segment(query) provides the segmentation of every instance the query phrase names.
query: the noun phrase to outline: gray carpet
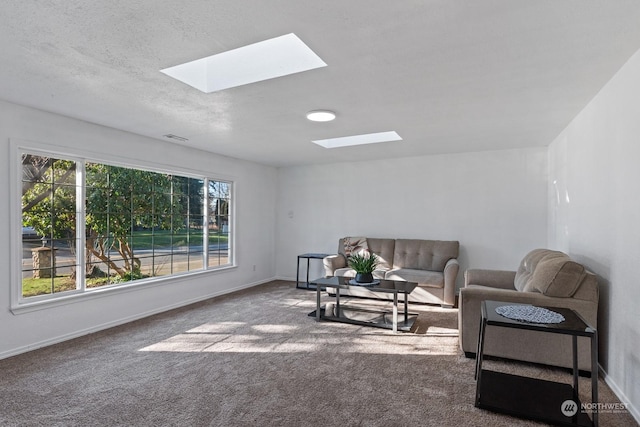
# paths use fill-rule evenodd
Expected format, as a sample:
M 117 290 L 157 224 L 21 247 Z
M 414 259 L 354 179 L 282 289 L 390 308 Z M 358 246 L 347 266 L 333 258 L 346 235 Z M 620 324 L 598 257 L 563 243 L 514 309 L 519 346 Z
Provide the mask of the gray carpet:
M 481 426 L 526 426 L 539 424 L 474 408 L 474 361 L 464 357 L 458 348 L 456 324 L 457 310 L 413 304 L 410 309 L 421 312 L 413 333 L 394 334 L 386 330 L 329 322 L 318 323 L 307 314 L 315 308 L 315 292 L 296 290 L 291 282 L 278 281 L 175 310 L 105 331 L 0 361 L 0 426 L 403 426 Z M 486 367 L 502 371 L 571 381 L 566 372 L 514 363 L 487 361 Z M 601 426 L 636 425 L 632 416 L 624 414 L 601 414 Z M 618 402 L 602 380 L 600 386 L 600 402 Z M 581 395 L 589 397 L 588 380 L 582 379 Z

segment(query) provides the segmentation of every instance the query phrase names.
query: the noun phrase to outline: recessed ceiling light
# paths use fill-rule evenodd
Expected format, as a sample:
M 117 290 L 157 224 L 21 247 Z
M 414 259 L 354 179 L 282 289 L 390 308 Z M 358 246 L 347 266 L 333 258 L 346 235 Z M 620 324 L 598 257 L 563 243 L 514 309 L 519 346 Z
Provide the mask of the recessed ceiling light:
M 378 143 L 385 142 L 400 141 L 403 139 L 394 131 L 388 131 L 390 132 L 385 132 L 366 134 L 336 138 L 311 141 L 325 148 L 336 148 L 357 145 Z
M 321 122 L 325 122 L 334 120 L 336 118 L 336 114 L 334 112 L 327 110 L 316 110 L 308 112 L 306 116 L 308 120 L 312 121 Z
M 208 93 L 301 72 L 328 65 L 323 61 L 304 43 L 294 33 L 285 35 L 224 52 L 204 58 L 160 70 L 163 73 L 195 88 L 203 92 Z

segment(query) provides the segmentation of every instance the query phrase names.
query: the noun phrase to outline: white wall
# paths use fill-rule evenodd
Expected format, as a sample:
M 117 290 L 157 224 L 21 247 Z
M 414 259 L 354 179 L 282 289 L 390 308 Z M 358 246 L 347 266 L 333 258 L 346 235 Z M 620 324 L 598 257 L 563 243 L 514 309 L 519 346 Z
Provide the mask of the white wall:
M 306 252 L 335 253 L 339 237 L 359 235 L 377 237 L 459 240 L 461 245 L 459 285 L 463 283 L 462 272 L 469 267 L 480 268 L 516 269 L 521 258 L 531 249 L 546 246 L 547 224 L 546 220 L 547 164 L 546 148 L 525 149 L 440 155 L 400 159 L 279 168 L 276 236 L 277 240 L 277 276 L 284 278 L 295 278 L 296 255 Z M 324 275 L 320 262 L 311 266 L 311 276 Z
M 549 147 L 549 242 L 551 246 L 564 251 L 585 264 L 599 276 L 600 290 L 599 318 L 600 362 L 607 374 L 607 379 L 624 403 L 632 403 L 634 416 L 640 421 L 640 279 L 638 267 L 640 260 L 640 50 L 627 63 Z
M 5 236 L 0 248 L 0 358 L 94 330 L 110 326 L 151 313 L 256 284 L 275 277 L 274 234 L 277 173 L 275 168 L 215 155 L 40 111 L 0 101 L 0 173 L 4 184 L 0 186 L 0 235 Z M 123 293 L 113 293 L 63 306 L 16 314 L 10 312 L 10 269 L 9 262 L 12 249 L 8 236 L 12 235 L 10 215 L 19 215 L 19 208 L 10 202 L 10 183 L 15 182 L 10 175 L 10 142 L 16 139 L 34 141 L 41 144 L 63 147 L 70 152 L 89 152 L 107 156 L 119 155 L 139 165 L 174 167 L 180 170 L 199 171 L 233 179 L 236 184 L 236 262 L 239 267 L 223 272 L 205 273 L 180 280 L 169 280 L 160 285 L 142 287 Z

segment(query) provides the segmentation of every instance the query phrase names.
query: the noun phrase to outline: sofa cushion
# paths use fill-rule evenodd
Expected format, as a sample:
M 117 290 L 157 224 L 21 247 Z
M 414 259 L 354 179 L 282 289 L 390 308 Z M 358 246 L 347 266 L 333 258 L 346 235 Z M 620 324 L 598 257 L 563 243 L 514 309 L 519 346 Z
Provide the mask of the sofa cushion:
M 384 279 L 391 280 L 400 280 L 404 281 L 415 282 L 421 285 L 440 288 L 444 288 L 444 276 L 442 273 L 433 271 L 414 269 L 393 269 L 387 272 Z
M 537 249 L 532 251 L 524 257 L 517 271 L 514 283 L 515 288 L 520 291 L 531 292 L 539 292 L 547 296 L 560 297 L 570 297 L 575 293 L 582 282 L 586 274 L 584 266 L 570 259 L 569 256 L 561 252 L 544 249 Z
M 397 239 L 395 245 L 395 249 L 393 257 L 393 269 L 411 269 L 437 271 L 442 272 L 448 260 L 454 258 L 458 258 L 459 246 L 459 241 L 453 241 L 421 240 L 413 239 Z

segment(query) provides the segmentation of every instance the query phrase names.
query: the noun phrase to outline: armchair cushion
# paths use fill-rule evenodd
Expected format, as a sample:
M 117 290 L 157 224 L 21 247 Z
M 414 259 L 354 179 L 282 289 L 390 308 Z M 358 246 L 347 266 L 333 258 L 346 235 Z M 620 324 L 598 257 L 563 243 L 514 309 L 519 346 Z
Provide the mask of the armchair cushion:
M 584 267 L 580 264 L 571 260 L 567 255 L 561 252 L 544 249 L 535 249 L 526 255 L 521 262 L 514 279 L 514 286 L 517 290 L 527 292 L 539 292 L 545 295 L 559 297 L 572 297 L 585 277 L 586 273 Z
M 514 280 L 514 287 L 519 291 L 531 290 L 526 288 L 540 260 L 553 251 L 542 249 L 535 249 L 524 256 L 519 265 Z
M 543 259 L 534 273 L 531 281 L 530 286 L 537 291 L 545 295 L 553 297 L 561 297 L 565 298 L 573 296 L 585 276 L 585 268 L 580 264 L 571 260 L 567 258 L 557 258 Z

